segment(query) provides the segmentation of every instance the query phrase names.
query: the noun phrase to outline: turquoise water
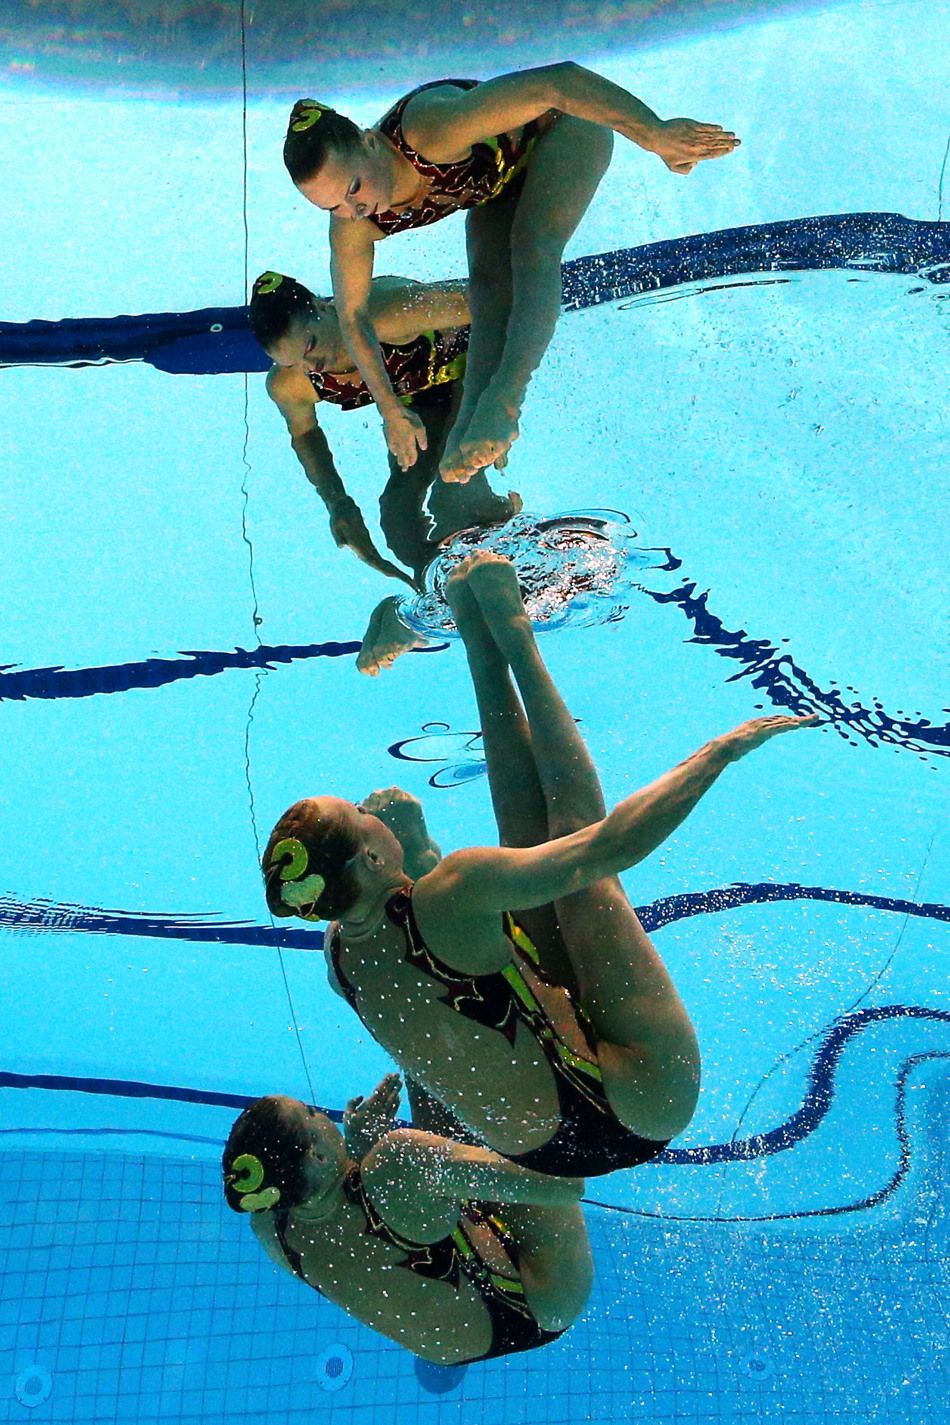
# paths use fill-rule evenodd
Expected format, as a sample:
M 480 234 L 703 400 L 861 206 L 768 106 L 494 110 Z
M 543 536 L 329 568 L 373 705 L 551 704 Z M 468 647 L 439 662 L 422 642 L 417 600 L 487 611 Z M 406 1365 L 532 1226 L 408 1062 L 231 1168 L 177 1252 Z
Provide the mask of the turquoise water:
M 810 256 L 708 275 L 690 246 L 678 281 L 567 312 L 531 392 L 505 481 L 538 519 L 602 510 L 646 552 L 613 581 L 598 618 L 566 619 L 541 645 L 601 768 L 609 801 L 619 799 L 716 733 L 761 710 L 817 707 L 825 724 L 735 767 L 662 851 L 625 878 L 698 1026 L 705 1080 L 695 1120 L 664 1161 L 588 1184 L 597 1281 L 586 1315 L 556 1347 L 463 1371 L 429 1371 L 274 1270 L 221 1202 L 216 1162 L 239 1098 L 279 1089 L 338 1109 L 389 1065 L 335 996 L 303 930 L 280 939 L 265 919 L 256 845 L 291 800 L 320 788 L 355 797 L 395 781 L 420 797 L 443 848 L 493 839 L 474 704 L 457 641 L 440 638 L 372 681 L 352 665 L 382 580 L 333 548 L 258 374 L 172 374 L 140 359 L 76 368 L 18 361 L 0 372 L 4 449 L 0 698 L 4 753 L 0 1114 L 8 1211 L 0 1258 L 0 1419 L 285 1422 L 324 1410 L 346 1425 L 380 1417 L 431 1422 L 908 1422 L 945 1419 L 948 1063 L 945 647 L 946 339 L 947 201 L 946 10 L 936 3 L 745 11 L 729 26 L 634 33 L 591 20 L 577 55 L 665 110 L 731 124 L 745 140 L 739 153 L 682 181 L 625 144 L 566 254 L 573 260 L 654 244 L 822 215 L 901 214 L 931 255 L 888 268 L 891 228 L 869 221 L 840 265 L 814 271 L 828 224 L 795 249 Z M 315 89 L 312 65 L 283 59 L 279 87 L 249 44 L 246 197 L 243 107 L 231 94 L 125 90 L 107 63 L 71 95 L 8 63 L 0 90 L 0 128 L 11 168 L 1 219 L 4 324 L 236 307 L 252 275 L 271 266 L 326 289 L 326 234 L 279 169 L 287 91 Z M 349 487 L 372 515 L 386 464 L 374 418 L 328 413 L 325 428 Z M 460 220 L 386 244 L 387 269 L 425 279 L 465 270 Z M 368 123 L 395 97 L 378 62 L 324 96 Z M 552 58 L 537 32 L 485 51 L 486 73 Z M 446 45 L 418 68 L 419 80 L 456 70 Z M 235 7 L 231 90 L 242 73 Z

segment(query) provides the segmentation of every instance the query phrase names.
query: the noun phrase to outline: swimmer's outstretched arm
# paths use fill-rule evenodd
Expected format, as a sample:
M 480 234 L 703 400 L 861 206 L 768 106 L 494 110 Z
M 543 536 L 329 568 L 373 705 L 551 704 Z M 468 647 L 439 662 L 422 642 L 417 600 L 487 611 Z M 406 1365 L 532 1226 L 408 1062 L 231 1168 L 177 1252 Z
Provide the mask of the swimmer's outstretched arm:
M 475 141 L 523 126 L 551 109 L 613 129 L 624 137 L 659 156 L 673 172 L 685 174 L 700 160 L 723 156 L 740 144 L 735 134 L 717 125 L 680 118 L 663 120 L 637 97 L 600 75 L 573 62 L 563 62 L 500 76 L 463 93 L 444 88 L 424 92 L 412 100 L 406 111 L 404 123 L 407 141 L 433 161 L 450 161 L 465 153 Z
M 397 1201 L 418 1198 L 433 1201 L 454 1212 L 463 1201 L 474 1201 L 555 1206 L 580 1202 L 586 1187 L 583 1178 L 551 1177 L 520 1166 L 488 1148 L 458 1142 L 416 1129 L 398 1129 L 383 1138 L 362 1163 L 363 1178 L 369 1192 L 385 1214 L 387 1192 Z
M 601 821 L 570 835 L 530 848 L 473 848 L 450 854 L 427 876 L 417 882 L 414 894 L 418 913 L 447 897 L 455 918 L 548 904 L 607 877 L 616 875 L 645 859 L 681 824 L 730 763 L 777 735 L 817 723 L 817 717 L 770 716 L 744 723 L 730 733 L 712 740 L 668 773 L 623 801 Z

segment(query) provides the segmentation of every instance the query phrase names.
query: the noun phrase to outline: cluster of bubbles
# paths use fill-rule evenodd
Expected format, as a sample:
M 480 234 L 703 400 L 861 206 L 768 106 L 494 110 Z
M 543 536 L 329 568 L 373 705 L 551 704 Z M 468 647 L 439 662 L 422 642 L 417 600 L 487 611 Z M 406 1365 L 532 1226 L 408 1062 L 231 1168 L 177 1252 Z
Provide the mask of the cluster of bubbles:
M 472 528 L 456 534 L 427 569 L 424 593 L 402 599 L 399 616 L 413 629 L 425 635 L 458 636 L 445 596 L 445 584 L 456 567 L 476 550 L 486 549 L 509 559 L 515 568 L 527 612 L 537 632 L 570 627 L 585 627 L 614 621 L 623 615 L 623 600 L 642 570 L 663 566 L 666 551 L 645 549 L 636 543 L 637 533 L 624 513 L 610 510 L 580 510 L 544 517 L 525 511 L 501 526 Z

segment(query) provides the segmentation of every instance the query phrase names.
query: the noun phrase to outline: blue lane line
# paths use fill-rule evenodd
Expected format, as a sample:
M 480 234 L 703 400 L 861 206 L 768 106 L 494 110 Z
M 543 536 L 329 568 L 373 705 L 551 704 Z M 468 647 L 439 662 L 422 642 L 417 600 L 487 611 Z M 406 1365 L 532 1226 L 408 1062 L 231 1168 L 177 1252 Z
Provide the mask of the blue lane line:
M 950 1025 L 950 1012 L 923 1006 L 896 1004 L 863 1009 L 843 1017 L 830 1028 L 818 1049 L 809 1074 L 804 1100 L 799 1108 L 777 1128 L 739 1140 L 698 1147 L 666 1150 L 653 1161 L 661 1165 L 707 1166 L 756 1160 L 790 1150 L 815 1132 L 833 1105 L 835 1076 L 846 1044 L 870 1026 L 886 1021 L 905 1020 L 926 1021 Z M 8 1088 L 91 1094 L 130 1099 L 151 1099 L 226 1108 L 240 1112 L 256 1097 L 143 1082 L 79 1076 L 24 1074 L 0 1071 L 0 1089 Z M 337 1122 L 342 1121 L 342 1111 L 330 1108 L 320 1110 Z M 126 1130 L 97 1130 L 101 1132 L 138 1132 L 134 1127 Z M 28 1128 L 8 1132 L 31 1133 L 43 1130 Z M 915 1055 L 915 1060 L 944 1054 Z M 183 1135 L 169 1132 L 168 1137 L 177 1138 Z M 79 1133 L 87 1130 L 55 1130 Z
M 910 219 L 898 214 L 875 212 L 811 216 L 691 235 L 574 259 L 562 264 L 562 302 L 569 311 L 684 284 L 750 273 L 837 269 L 914 275 L 935 286 L 950 282 L 950 224 Z M 271 364 L 249 331 L 245 306 L 203 308 L 195 311 L 19 323 L 0 322 L 0 365 L 92 365 L 140 360 L 168 373 L 196 375 L 266 371 Z
M 27 932 L 66 932 L 125 935 L 203 943 L 270 946 L 311 951 L 323 949 L 323 932 L 230 921 L 215 921 L 209 916 L 146 914 L 42 900 L 22 901 L 10 894 L 0 896 L 0 929 Z M 795 883 L 737 883 L 711 890 L 676 894 L 635 909 L 646 931 L 654 932 L 672 923 L 698 915 L 730 911 L 741 906 L 787 901 L 818 901 L 880 910 L 910 916 L 950 922 L 950 906 L 822 887 L 805 886 Z

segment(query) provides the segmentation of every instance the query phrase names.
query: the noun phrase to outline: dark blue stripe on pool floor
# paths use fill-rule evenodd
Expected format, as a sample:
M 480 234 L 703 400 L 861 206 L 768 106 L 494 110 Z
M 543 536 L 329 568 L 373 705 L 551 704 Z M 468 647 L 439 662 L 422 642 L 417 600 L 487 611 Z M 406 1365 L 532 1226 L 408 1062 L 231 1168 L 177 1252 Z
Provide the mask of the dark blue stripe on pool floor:
M 267 946 L 311 951 L 323 946 L 323 932 L 214 919 L 214 912 L 202 916 L 153 914 L 85 906 L 42 899 L 23 901 L 8 893 L 0 897 L 0 929 L 27 932 L 71 932 L 179 940 L 188 942 Z M 725 912 L 743 906 L 787 901 L 818 901 L 866 908 L 941 921 L 950 921 L 950 906 L 823 887 L 811 887 L 793 883 L 738 883 L 705 891 L 681 893 L 635 908 L 646 931 L 653 932 L 678 921 L 698 915 Z
M 802 1104 L 789 1118 L 772 1130 L 725 1143 L 663 1151 L 654 1161 L 660 1165 L 709 1166 L 756 1160 L 787 1151 L 814 1134 L 829 1111 L 834 1098 L 834 1079 L 845 1045 L 872 1025 L 895 1020 L 931 1021 L 950 1025 L 950 1012 L 922 1006 L 896 1004 L 863 1009 L 843 1017 L 826 1034 L 815 1055 Z M 82 1093 L 129 1099 L 151 1099 L 226 1108 L 239 1112 L 254 1100 L 252 1096 L 135 1081 L 77 1076 L 0 1072 L 0 1088 Z M 928 1059 L 950 1058 L 950 1049 L 909 1056 L 898 1078 L 899 1106 L 902 1112 L 904 1083 L 913 1065 Z M 906 1151 L 902 1151 L 901 1165 L 886 1189 L 862 1200 L 860 1206 L 873 1206 L 895 1189 L 906 1170 Z M 856 1208 L 853 1204 L 848 1209 L 828 1208 L 800 1215 L 822 1215 Z M 334 1121 L 342 1120 L 341 1110 L 323 1108 Z M 902 1149 L 906 1150 L 902 1115 L 899 1124 Z M 25 1129 L 12 1132 L 34 1132 L 43 1130 Z

